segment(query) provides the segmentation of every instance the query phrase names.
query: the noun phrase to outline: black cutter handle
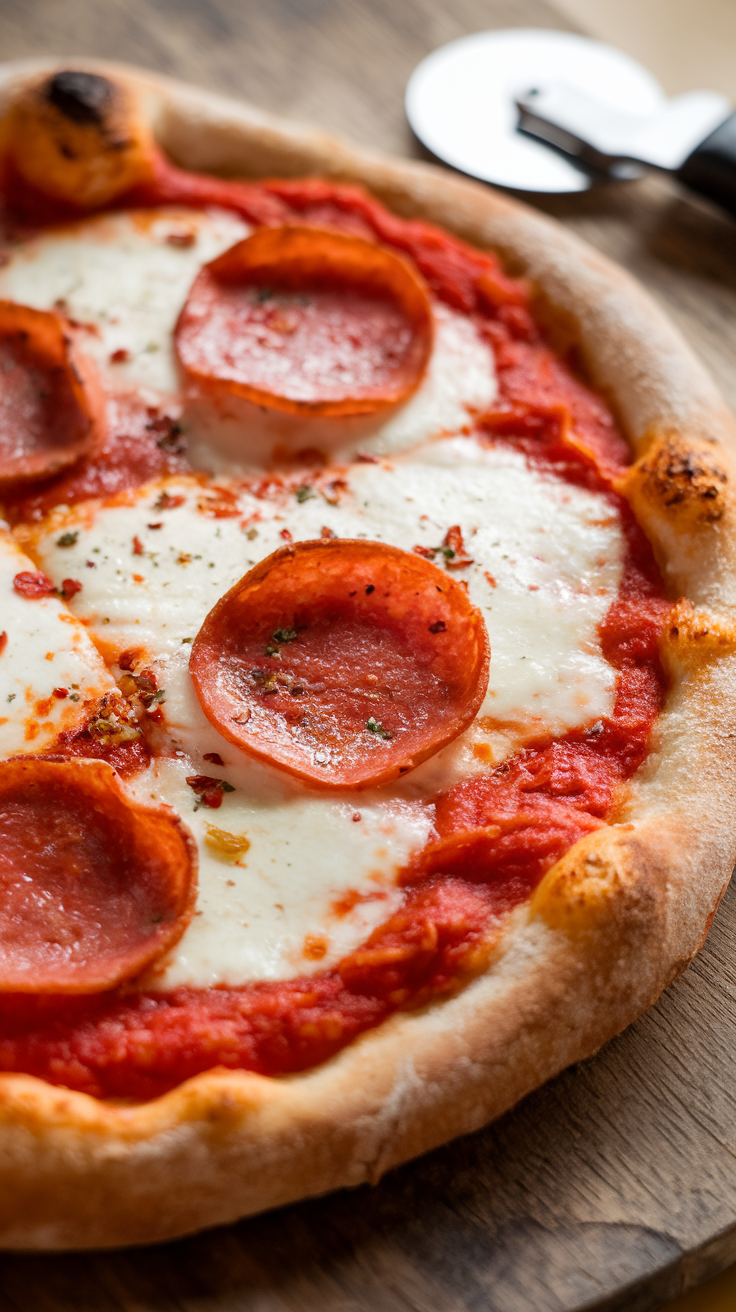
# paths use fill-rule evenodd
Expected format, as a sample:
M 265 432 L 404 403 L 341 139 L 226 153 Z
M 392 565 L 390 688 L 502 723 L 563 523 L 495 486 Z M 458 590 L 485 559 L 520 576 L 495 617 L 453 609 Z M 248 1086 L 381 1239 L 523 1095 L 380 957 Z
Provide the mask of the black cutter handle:
M 736 216 L 736 112 L 710 134 L 690 155 L 675 173 L 676 177 L 687 186 L 721 205 L 732 214 Z

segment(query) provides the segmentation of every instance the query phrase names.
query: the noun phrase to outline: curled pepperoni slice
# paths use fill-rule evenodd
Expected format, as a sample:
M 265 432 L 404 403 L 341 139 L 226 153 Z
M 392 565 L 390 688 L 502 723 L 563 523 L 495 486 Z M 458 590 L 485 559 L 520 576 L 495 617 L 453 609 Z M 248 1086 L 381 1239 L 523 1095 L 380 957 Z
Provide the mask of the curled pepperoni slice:
M 385 248 L 350 234 L 310 227 L 263 228 L 206 266 L 196 278 L 176 330 L 177 351 L 185 370 L 203 386 L 235 394 L 282 411 L 328 415 L 370 414 L 406 399 L 419 384 L 432 346 L 433 320 L 426 286 L 407 260 Z
M 27 482 L 51 475 L 75 462 L 89 448 L 100 423 L 100 404 L 90 367 L 85 362 L 84 375 L 80 372 L 80 361 L 73 361 L 63 322 L 57 315 L 6 301 L 0 301 L 0 490 L 19 482 Z
M 461 586 L 428 561 L 387 544 L 347 539 L 322 539 L 285 546 L 255 567 L 217 603 L 206 619 L 192 647 L 190 670 L 203 711 L 220 732 L 244 751 L 313 783 L 337 790 L 384 783 L 408 771 L 455 738 L 473 719 L 486 691 L 490 652 L 484 621 Z
M 89 993 L 112 988 L 151 965 L 177 941 L 192 916 L 196 891 L 196 850 L 185 828 L 168 808 L 140 804 L 126 791 L 112 767 L 99 760 L 24 757 L 0 763 L 0 992 Z

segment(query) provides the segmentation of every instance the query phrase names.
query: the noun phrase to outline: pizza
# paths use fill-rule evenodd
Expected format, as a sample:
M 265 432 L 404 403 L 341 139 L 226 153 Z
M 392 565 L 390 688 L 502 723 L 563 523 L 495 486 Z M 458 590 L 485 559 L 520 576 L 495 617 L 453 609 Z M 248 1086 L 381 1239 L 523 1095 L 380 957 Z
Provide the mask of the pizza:
M 4 67 L 0 345 L 0 1112 L 2 1244 L 17 1248 L 95 1247 L 159 1240 L 368 1179 L 492 1118 L 632 1022 L 685 967 L 703 942 L 736 856 L 733 421 L 700 365 L 636 283 L 551 222 L 488 190 L 424 165 L 383 159 L 168 80 L 114 65 Z

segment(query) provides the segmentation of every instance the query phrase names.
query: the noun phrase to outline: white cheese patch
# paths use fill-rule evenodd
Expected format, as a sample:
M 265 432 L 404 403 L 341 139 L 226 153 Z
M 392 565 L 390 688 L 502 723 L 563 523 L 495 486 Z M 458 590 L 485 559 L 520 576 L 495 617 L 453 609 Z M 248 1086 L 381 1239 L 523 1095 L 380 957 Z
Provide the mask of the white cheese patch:
M 80 727 L 88 719 L 90 708 L 103 694 L 115 689 L 116 685 L 80 621 L 71 615 L 63 601 L 54 597 L 26 598 L 14 589 L 13 580 L 20 572 L 37 572 L 37 566 L 21 552 L 6 530 L 0 529 L 0 633 L 7 636 L 0 643 L 0 758 L 20 753 L 42 751 L 54 742 L 60 732 Z M 54 696 L 55 689 L 68 691 L 66 697 Z
M 0 296 L 46 310 L 61 307 L 77 325 L 79 346 L 95 360 L 107 387 L 151 389 L 151 403 L 179 392 L 182 382 L 173 347 L 173 331 L 198 269 L 248 234 L 249 229 L 240 217 L 225 211 L 167 207 L 149 210 L 105 214 L 52 230 L 14 248 L 7 264 L 0 271 Z M 190 398 L 180 419 L 195 464 L 218 473 L 255 467 L 270 459 L 275 447 L 297 451 L 306 447 L 325 449 L 333 459 L 353 458 L 358 448 L 384 455 L 403 450 L 440 433 L 460 433 L 474 416 L 489 408 L 497 392 L 492 352 L 468 319 L 435 301 L 435 344 L 425 378 L 406 404 L 375 416 L 356 418 L 300 418 L 231 398 L 216 405 Z M 111 359 L 122 351 L 126 359 Z
M 168 394 L 179 388 L 179 373 L 173 349 L 172 333 L 192 283 L 201 267 L 248 234 L 250 228 L 236 215 L 225 211 L 167 207 L 158 209 L 105 214 L 46 232 L 14 250 L 8 263 L 0 271 L 0 296 L 46 310 L 62 307 L 72 320 L 93 330 L 80 333 L 80 345 L 95 360 L 108 385 L 149 387 Z M 114 352 L 126 351 L 128 359 L 115 363 L 110 360 Z
M 422 805 L 405 802 L 367 804 L 363 801 L 307 796 L 264 803 L 237 792 L 225 795 L 221 808 L 193 810 L 197 799 L 184 780 L 193 770 L 188 761 L 162 758 L 136 780 L 134 787 L 140 798 L 161 797 L 176 808 L 197 838 L 200 857 L 198 904 L 194 920 L 153 983 L 160 990 L 180 986 L 238 985 L 250 980 L 274 980 L 308 974 L 331 966 L 360 943 L 397 908 L 403 898 L 395 882 L 396 868 L 428 838 L 432 815 Z M 234 861 L 211 846 L 213 829 L 235 837 L 246 834 L 250 847 Z

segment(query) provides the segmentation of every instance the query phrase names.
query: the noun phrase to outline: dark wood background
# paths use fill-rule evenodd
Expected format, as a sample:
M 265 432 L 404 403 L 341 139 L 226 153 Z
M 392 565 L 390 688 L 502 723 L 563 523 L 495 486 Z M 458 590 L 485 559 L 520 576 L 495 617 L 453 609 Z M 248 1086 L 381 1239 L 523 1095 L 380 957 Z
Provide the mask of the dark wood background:
M 595 1058 L 558 1078 L 493 1127 L 391 1174 L 380 1185 L 298 1206 L 174 1244 L 112 1255 L 6 1255 L 0 1258 L 0 1312 L 516 1312 L 578 1312 L 591 1307 L 647 1312 L 736 1259 L 736 893 L 725 901 L 706 948 L 694 965 L 649 1014 Z M 405 156 L 420 153 L 403 118 L 403 88 L 414 65 L 435 46 L 467 32 L 502 26 L 569 26 L 540 0 L 275 0 L 0 0 L 0 57 L 95 55 L 139 63 L 351 136 L 360 142 Z M 542 207 L 637 274 L 674 318 L 713 371 L 731 404 L 736 403 L 736 225 L 658 178 L 588 195 L 540 200 Z

